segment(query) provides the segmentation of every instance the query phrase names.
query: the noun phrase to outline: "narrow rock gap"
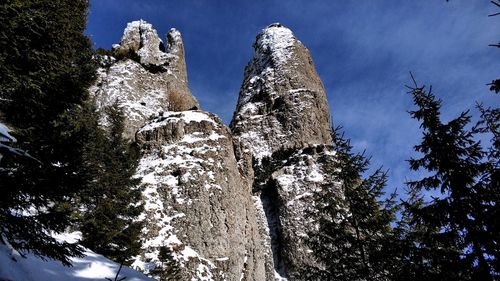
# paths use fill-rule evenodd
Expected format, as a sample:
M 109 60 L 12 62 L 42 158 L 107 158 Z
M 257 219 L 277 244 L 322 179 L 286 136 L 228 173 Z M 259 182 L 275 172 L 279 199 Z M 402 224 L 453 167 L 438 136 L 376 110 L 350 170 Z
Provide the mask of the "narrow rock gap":
M 159 46 L 159 50 L 165 53 L 166 51 L 165 47 L 163 43 L 163 42 L 160 41 Z
M 275 271 L 281 276 L 285 277 L 285 270 L 283 261 L 282 256 L 282 245 L 280 227 L 279 212 L 278 195 L 275 183 L 271 180 L 269 180 L 265 188 L 261 191 L 260 195 L 260 199 L 262 203 L 267 222 L 271 244 L 271 248 L 273 257 L 273 262 Z

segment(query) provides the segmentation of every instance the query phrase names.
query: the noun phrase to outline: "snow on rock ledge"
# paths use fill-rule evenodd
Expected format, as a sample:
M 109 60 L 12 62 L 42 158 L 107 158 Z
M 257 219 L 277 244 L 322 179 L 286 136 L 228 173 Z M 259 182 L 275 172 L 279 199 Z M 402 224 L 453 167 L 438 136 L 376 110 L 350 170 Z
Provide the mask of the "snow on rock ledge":
M 197 280 L 238 280 L 242 276 L 247 276 L 242 280 L 265 280 L 265 262 L 261 255 L 264 250 L 258 239 L 254 207 L 250 195 L 250 185 L 239 173 L 234 155 L 232 138 L 227 128 L 217 116 L 201 111 L 184 111 L 182 112 L 166 112 L 143 127 L 137 134 L 136 138 L 143 151 L 137 175 L 142 178 L 143 196 L 146 211 L 141 215 L 145 223 L 142 233 L 143 249 L 134 264 L 149 274 L 160 277 L 152 272 L 162 271 L 164 264 L 159 254 L 162 248 L 168 248 L 187 277 Z

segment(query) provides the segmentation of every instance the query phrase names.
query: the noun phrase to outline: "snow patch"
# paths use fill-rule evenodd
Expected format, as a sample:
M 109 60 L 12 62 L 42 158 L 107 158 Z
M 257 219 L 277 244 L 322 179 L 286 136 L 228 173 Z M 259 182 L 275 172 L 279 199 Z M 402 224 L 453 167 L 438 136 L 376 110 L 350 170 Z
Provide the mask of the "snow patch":
M 162 127 L 169 123 L 175 123 L 181 121 L 185 123 L 196 122 L 209 122 L 217 126 L 218 126 L 216 122 L 207 114 L 202 112 L 196 111 L 185 111 L 181 112 L 164 112 L 162 116 L 158 118 L 141 128 L 140 132 L 150 131 L 155 129 L 159 127 Z
M 4 124 L 0 122 L 0 142 L 16 142 L 16 139 L 8 132 L 12 131 Z
M 275 281 L 287 281 L 288 279 L 284 277 L 279 273 L 276 270 L 274 271 Z
M 279 65 L 285 64 L 290 57 L 292 53 L 291 48 L 296 40 L 291 30 L 279 24 L 272 24 L 266 28 L 258 35 L 256 56 L 266 56 L 270 55 L 274 62 Z
M 21 257 L 14 252 L 6 245 L 0 243 L 0 280 L 46 281 L 60 280 L 71 281 L 101 281 L 107 278 L 114 278 L 119 268 L 120 264 L 113 261 L 88 249 L 84 249 L 84 257 L 74 257 L 70 259 L 73 267 L 65 267 L 61 262 L 53 260 L 44 260 L 30 253 L 26 254 L 26 258 Z M 154 280 L 128 267 L 124 266 L 120 273 L 119 277 L 126 277 L 126 281 L 151 281 Z M 58 239 L 71 243 L 75 243 L 80 240 L 81 236 L 79 232 L 73 233 L 65 233 L 53 235 Z

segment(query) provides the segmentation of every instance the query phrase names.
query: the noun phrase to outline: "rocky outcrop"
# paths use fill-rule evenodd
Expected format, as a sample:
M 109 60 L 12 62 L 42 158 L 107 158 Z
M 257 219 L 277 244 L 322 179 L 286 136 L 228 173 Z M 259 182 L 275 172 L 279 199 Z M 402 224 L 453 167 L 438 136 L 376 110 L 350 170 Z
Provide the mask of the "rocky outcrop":
M 95 84 L 90 89 L 91 94 L 95 97 L 98 109 L 103 109 L 118 101 L 127 116 L 125 134 L 128 138 L 133 139 L 137 130 L 141 127 L 153 116 L 165 111 L 180 111 L 199 108 L 199 104 L 189 91 L 184 53 L 184 49 L 180 33 L 172 28 L 167 35 L 167 44 L 166 48 L 154 28 L 143 20 L 128 23 L 120 43 L 113 46 L 113 56 L 104 58 L 101 66 L 98 70 L 98 77 Z M 107 125 L 105 116 L 102 117 L 102 124 Z
M 263 30 L 257 37 L 254 47 L 254 56 L 245 69 L 244 80 L 240 91 L 236 110 L 230 126 L 234 135 L 242 142 L 246 144 L 252 152 L 252 156 L 258 159 L 269 156 L 276 151 L 301 147 L 308 144 L 331 144 L 329 121 L 329 109 L 323 85 L 315 69 L 309 52 L 290 30 L 279 24 L 272 24 Z
M 140 218 L 143 222 L 141 253 L 135 258 L 133 266 L 160 280 L 304 280 L 302 270 L 317 265 L 306 242 L 308 233 L 316 227 L 314 219 L 307 210 L 313 203 L 313 194 L 323 188 L 337 188 L 328 171 L 335 168 L 335 153 L 331 146 L 328 105 L 323 85 L 316 72 L 309 52 L 290 30 L 278 24 L 271 24 L 259 34 L 254 45 L 254 55 L 246 69 L 235 113 L 229 129 L 215 115 L 199 110 L 199 105 L 188 89 L 183 43 L 179 32 L 173 29 L 168 32 L 166 47 L 151 25 L 141 20 L 128 24 L 120 43 L 113 47 L 113 56 L 102 56 L 97 83 L 90 89 L 100 110 L 118 101 L 126 115 L 126 136 L 137 141 L 143 153 L 136 176 L 142 179 L 141 187 L 145 209 Z M 105 115 L 101 122 L 106 126 Z
M 168 248 L 187 280 L 269 280 L 272 267 L 271 261 L 265 258 L 266 247 L 259 238 L 249 179 L 242 177 L 238 170 L 236 159 L 233 152 L 233 141 L 228 128 L 215 115 L 199 111 L 167 112 L 142 128 L 137 134 L 137 140 L 143 149 L 143 154 L 138 171 L 144 189 L 145 207 L 143 237 L 143 253 L 136 259 L 135 266 L 152 275 L 161 278 L 156 272 L 164 272 L 168 269 L 160 254 L 163 248 Z
M 238 145 L 238 156 L 240 167 L 246 175 L 254 175 L 253 191 L 260 215 L 260 224 L 267 226 L 261 229 L 261 234 L 272 250 L 273 260 L 277 278 L 287 278 L 291 280 L 301 280 L 301 270 L 310 266 L 317 266 L 305 240 L 308 231 L 314 228 L 314 218 L 308 217 L 307 207 L 312 205 L 311 195 L 326 185 L 332 186 L 334 184 L 323 167 L 334 161 L 334 152 L 332 151 L 329 118 L 329 110 L 323 85 L 316 72 L 309 52 L 289 29 L 279 24 L 271 24 L 258 35 L 254 44 L 254 56 L 246 67 L 237 105 L 230 127 Z

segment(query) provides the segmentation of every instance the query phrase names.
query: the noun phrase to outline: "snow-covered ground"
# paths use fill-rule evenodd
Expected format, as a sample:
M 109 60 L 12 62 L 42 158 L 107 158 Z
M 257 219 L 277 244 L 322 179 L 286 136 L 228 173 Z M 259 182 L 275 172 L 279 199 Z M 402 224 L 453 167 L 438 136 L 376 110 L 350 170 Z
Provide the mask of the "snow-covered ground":
M 103 256 L 95 253 L 85 248 L 84 257 L 71 259 L 73 267 L 64 267 L 61 262 L 52 260 L 43 261 L 45 260 L 28 253 L 25 258 L 21 257 L 17 252 L 12 250 L 6 245 L 0 243 L 0 280 L 5 281 L 89 281 L 97 280 L 104 281 L 106 277 L 114 280 L 116 273 L 119 268 L 119 264 L 110 260 Z M 120 273 L 120 277 L 126 277 L 125 281 L 147 281 L 154 280 L 141 273 L 124 266 Z M 67 241 L 77 241 L 79 237 L 78 233 L 63 235 L 61 238 Z

